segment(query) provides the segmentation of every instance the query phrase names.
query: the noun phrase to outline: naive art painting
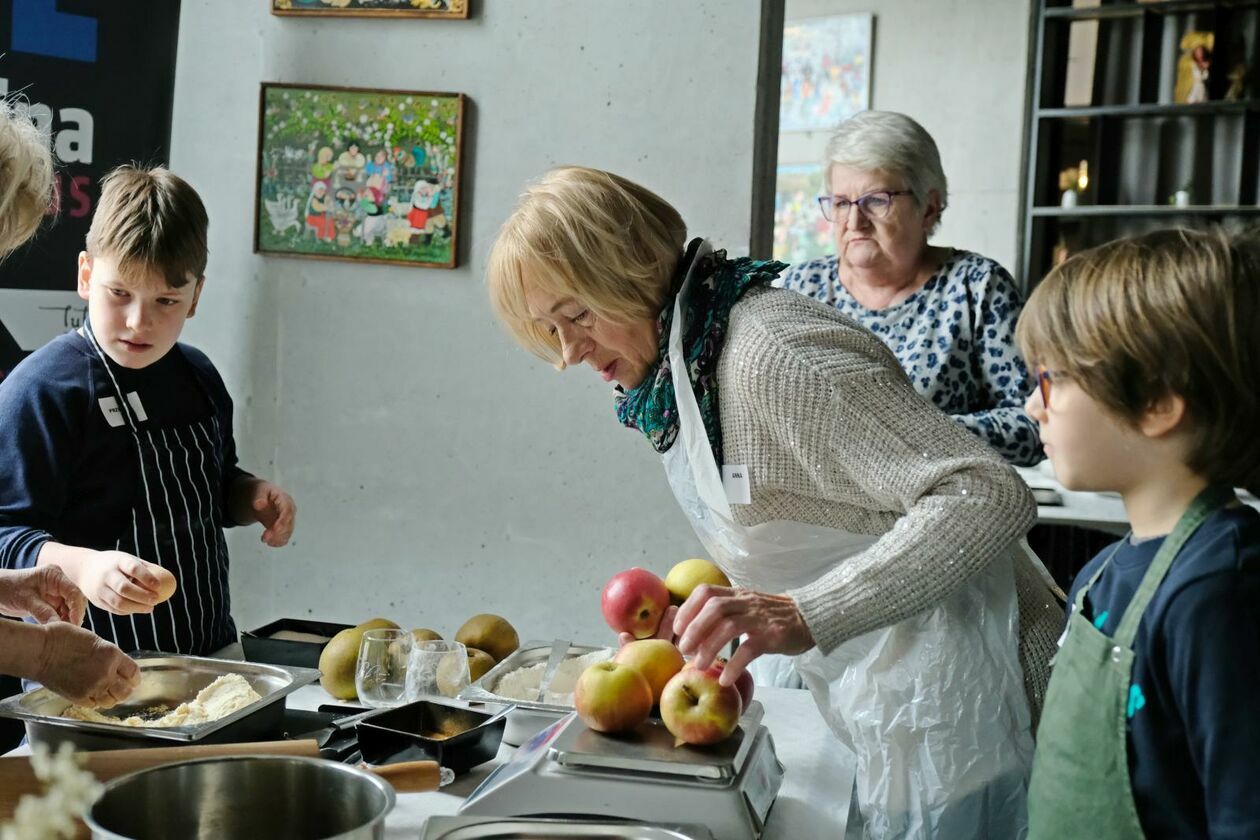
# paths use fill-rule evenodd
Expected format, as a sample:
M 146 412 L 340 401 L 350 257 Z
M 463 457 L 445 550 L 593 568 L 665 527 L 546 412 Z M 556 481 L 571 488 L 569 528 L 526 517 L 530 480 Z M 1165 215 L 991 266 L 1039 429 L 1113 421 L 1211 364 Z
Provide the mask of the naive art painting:
M 469 15 L 469 0 L 271 0 L 273 15 L 330 15 L 384 17 L 416 17 L 465 19 Z
M 773 259 L 793 264 L 813 260 L 835 252 L 832 226 L 822 215 L 817 199 L 823 188 L 822 167 L 814 164 L 800 165 L 780 164 L 777 169 L 774 220 Z
M 869 107 L 873 14 L 859 13 L 789 21 L 784 24 L 779 132 L 830 131 L 851 115 Z
M 254 250 L 263 253 L 449 268 L 456 265 L 460 176 L 460 157 L 464 95 L 263 83 L 261 96 Z

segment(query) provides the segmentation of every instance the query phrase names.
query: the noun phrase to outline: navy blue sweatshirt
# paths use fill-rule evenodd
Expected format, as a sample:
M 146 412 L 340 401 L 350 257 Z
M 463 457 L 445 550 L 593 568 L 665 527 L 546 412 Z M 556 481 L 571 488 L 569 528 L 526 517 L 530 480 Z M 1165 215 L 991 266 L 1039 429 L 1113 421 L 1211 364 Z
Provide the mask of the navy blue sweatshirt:
M 1206 520 L 1181 549 L 1143 616 L 1134 643 L 1135 655 L 1128 708 L 1128 758 L 1133 791 L 1141 826 L 1148 838 L 1260 838 L 1260 769 L 1260 714 L 1256 703 L 1260 688 L 1260 513 L 1246 506 L 1221 509 Z M 1082 614 L 1111 637 L 1163 541 L 1162 537 L 1136 542 L 1124 541 L 1086 598 Z M 1068 604 L 1111 552 L 1110 546 L 1093 559 L 1075 579 Z
M 13 569 L 34 567 L 41 547 L 48 541 L 99 550 L 114 549 L 124 532 L 132 527 L 131 509 L 143 492 L 135 439 L 126 425 L 110 426 L 99 400 L 115 396 L 107 372 L 85 337 L 67 332 L 22 361 L 0 385 L 0 567 Z M 152 428 L 182 425 L 214 417 L 221 431 L 219 444 L 222 481 L 215 496 L 215 519 L 218 526 L 232 526 L 226 507 L 228 487 L 240 475 L 232 431 L 232 403 L 220 376 L 206 355 L 190 346 L 178 343 L 163 359 L 139 371 L 108 364 L 124 393 L 137 392 Z M 201 572 L 197 583 L 207 591 L 186 591 L 195 582 L 183 579 L 178 600 L 214 597 L 223 617 L 206 635 L 198 631 L 197 654 L 235 641 L 235 627 L 231 626 L 226 588 L 227 568 Z M 139 629 L 131 636 L 120 630 L 118 641 L 125 649 L 149 647 L 172 650 L 169 638 L 140 620 L 120 623 Z M 187 641 L 186 627 L 177 635 Z

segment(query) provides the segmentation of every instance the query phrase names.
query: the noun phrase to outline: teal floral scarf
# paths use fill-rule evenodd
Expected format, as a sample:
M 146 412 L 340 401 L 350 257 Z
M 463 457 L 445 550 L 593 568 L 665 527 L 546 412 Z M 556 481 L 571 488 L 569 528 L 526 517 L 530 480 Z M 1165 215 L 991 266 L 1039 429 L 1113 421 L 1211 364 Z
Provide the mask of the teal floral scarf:
M 748 289 L 768 284 L 788 266 L 784 263 L 743 258 L 728 261 L 725 251 L 713 251 L 701 258 L 694 268 L 694 279 L 689 298 L 685 305 L 683 347 L 690 380 L 693 386 L 716 463 L 723 464 L 716 369 L 724 345 L 731 309 Z M 658 360 L 640 385 L 627 392 L 618 389 L 616 412 L 623 425 L 640 430 L 659 453 L 669 450 L 677 437 L 679 429 L 676 397 L 671 375 L 668 346 L 675 299 L 703 241 L 697 238 L 691 242 L 675 274 L 667 300 L 659 318 L 660 332 Z

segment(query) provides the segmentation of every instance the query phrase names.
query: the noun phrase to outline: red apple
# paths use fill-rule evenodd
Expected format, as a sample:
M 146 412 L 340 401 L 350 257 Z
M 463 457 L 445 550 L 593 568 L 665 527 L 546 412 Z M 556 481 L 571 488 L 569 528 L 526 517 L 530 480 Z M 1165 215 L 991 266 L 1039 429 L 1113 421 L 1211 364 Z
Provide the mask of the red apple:
M 619 573 L 609 580 L 602 591 L 601 602 L 602 614 L 613 631 L 630 633 L 637 639 L 645 639 L 653 636 L 657 632 L 663 613 L 670 603 L 668 591 L 663 581 L 651 572 L 639 567 L 635 567 Z
M 735 681 L 734 686 L 738 691 L 741 697 L 743 710 L 747 710 L 753 698 L 754 686 L 754 681 L 750 672 L 746 668 Z M 709 670 L 714 670 L 720 675 L 727 662 L 725 658 L 719 657 L 714 660 Z
M 575 706 L 578 715 L 588 727 L 599 732 L 613 733 L 631 730 L 646 720 L 651 711 L 653 698 L 651 688 L 646 678 L 636 667 L 607 660 L 590 666 L 580 676 L 575 687 Z
M 675 745 L 689 744 L 700 745 L 716 743 L 728 737 L 734 730 L 742 713 L 742 702 L 738 690 L 733 686 L 722 686 L 718 680 L 718 672 L 711 669 L 684 668 L 667 683 L 660 701 L 660 712 L 665 726 L 675 737 Z
M 622 647 L 613 658 L 614 662 L 630 665 L 637 668 L 646 678 L 652 690 L 654 704 L 659 703 L 662 691 L 667 682 L 685 666 L 684 658 L 673 643 L 662 639 L 643 639 L 628 643 Z

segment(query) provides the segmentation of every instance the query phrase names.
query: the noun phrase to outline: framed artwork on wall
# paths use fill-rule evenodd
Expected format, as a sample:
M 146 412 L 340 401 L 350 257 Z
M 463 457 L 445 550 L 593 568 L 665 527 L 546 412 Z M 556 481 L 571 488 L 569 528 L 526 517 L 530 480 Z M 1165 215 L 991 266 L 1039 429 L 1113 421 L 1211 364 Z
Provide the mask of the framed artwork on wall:
M 788 20 L 784 25 L 779 132 L 829 131 L 854 113 L 869 108 L 870 97 L 873 18 L 871 12 Z
M 379 17 L 406 17 L 464 19 L 469 16 L 469 0 L 270 0 L 272 13 L 276 15 L 305 15 Z
M 457 260 L 462 134 L 465 97 L 461 94 L 264 83 L 261 88 L 255 214 L 254 251 L 265 254 L 453 268 Z
M 832 226 L 822 215 L 818 202 L 819 193 L 824 191 L 822 166 L 817 164 L 780 164 L 777 169 L 774 220 L 773 259 L 793 264 L 812 260 L 834 253 L 836 249 Z

